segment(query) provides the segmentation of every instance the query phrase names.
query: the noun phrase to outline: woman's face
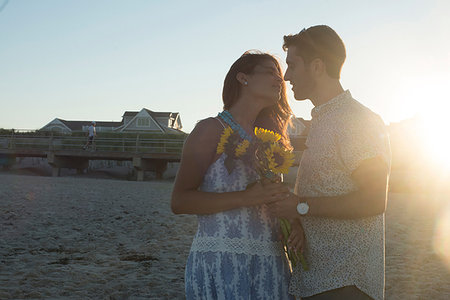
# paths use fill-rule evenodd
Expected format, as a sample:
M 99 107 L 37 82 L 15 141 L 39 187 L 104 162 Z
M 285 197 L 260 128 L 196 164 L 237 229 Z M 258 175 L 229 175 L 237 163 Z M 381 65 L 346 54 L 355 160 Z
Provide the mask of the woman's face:
M 281 92 L 281 88 L 284 83 L 282 76 L 278 70 L 276 65 L 273 61 L 269 60 L 265 60 L 256 66 L 251 74 L 248 74 L 248 83 L 247 88 L 251 94 L 263 100 L 265 105 L 263 106 L 270 106 L 276 103 L 280 98 Z

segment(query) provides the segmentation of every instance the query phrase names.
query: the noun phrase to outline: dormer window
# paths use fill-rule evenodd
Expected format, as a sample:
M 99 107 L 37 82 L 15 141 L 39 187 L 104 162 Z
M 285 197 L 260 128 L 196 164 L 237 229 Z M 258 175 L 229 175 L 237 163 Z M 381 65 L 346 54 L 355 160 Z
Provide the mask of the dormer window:
M 148 118 L 137 118 L 137 126 L 140 127 L 150 127 L 150 119 Z

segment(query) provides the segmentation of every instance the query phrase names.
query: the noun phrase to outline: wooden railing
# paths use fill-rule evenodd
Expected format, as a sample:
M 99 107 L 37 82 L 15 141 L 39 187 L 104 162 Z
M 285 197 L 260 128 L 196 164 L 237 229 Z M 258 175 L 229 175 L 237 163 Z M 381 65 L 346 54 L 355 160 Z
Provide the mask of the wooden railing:
M 49 151 L 58 150 L 81 150 L 87 141 L 86 137 L 69 136 L 61 135 L 46 135 L 37 133 L 31 130 L 14 130 L 9 134 L 0 135 L 0 149 L 21 150 L 21 149 L 34 150 L 45 150 Z M 116 137 L 96 137 L 94 140 L 94 146 L 96 151 L 120 152 L 143 153 L 174 153 L 181 154 L 184 141 L 184 139 L 150 138 L 142 138 L 138 135 L 134 138 L 120 136 Z M 296 137 L 291 137 L 291 144 L 296 152 L 304 151 L 306 138 L 305 136 L 298 136 Z
M 111 138 L 94 138 L 93 147 L 96 151 L 121 152 L 148 153 L 181 153 L 184 141 L 181 139 L 143 139 L 138 136 L 135 138 L 127 138 L 123 137 Z M 51 151 L 60 150 L 82 150 L 87 141 L 87 137 L 57 136 L 31 136 L 15 134 L 9 135 L 0 135 L 0 149 L 22 150 L 47 150 Z

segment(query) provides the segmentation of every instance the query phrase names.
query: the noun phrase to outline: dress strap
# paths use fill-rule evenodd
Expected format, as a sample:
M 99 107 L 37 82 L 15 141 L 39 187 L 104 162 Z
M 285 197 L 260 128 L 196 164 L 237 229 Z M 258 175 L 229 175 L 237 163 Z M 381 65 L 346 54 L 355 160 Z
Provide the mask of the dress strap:
M 215 117 L 214 119 L 218 120 L 224 129 L 226 128 L 226 127 L 222 121 L 221 121 L 220 117 Z

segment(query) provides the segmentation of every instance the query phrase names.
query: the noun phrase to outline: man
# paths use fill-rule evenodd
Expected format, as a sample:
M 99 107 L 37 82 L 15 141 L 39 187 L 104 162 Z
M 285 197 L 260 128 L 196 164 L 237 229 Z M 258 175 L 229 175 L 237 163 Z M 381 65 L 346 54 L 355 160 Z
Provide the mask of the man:
M 91 124 L 88 129 L 88 139 L 86 145 L 83 146 L 83 149 L 86 150 L 88 146 L 91 146 L 91 149 L 94 150 L 95 150 L 94 138 L 96 135 L 96 128 L 95 130 L 96 122 L 94 121 L 92 121 Z
M 340 72 L 346 56 L 345 46 L 334 30 L 327 26 L 321 25 L 308 28 L 295 35 L 284 36 L 283 50 L 287 51 L 285 80 L 291 83 L 295 98 L 300 101 L 310 99 L 313 104 L 311 127 L 299 168 L 294 191 L 285 199 L 270 206 L 271 211 L 275 214 L 295 221 L 300 218 L 306 240 L 306 244 L 302 246 L 310 271 L 304 271 L 298 266 L 294 269 L 289 292 L 303 299 L 384 299 L 384 213 L 386 208 L 388 179 L 390 170 L 390 149 L 388 135 L 384 124 L 380 117 L 352 98 L 348 90 L 344 91 L 340 83 Z M 302 228 L 296 226 L 290 238 L 292 244 L 298 245 L 304 242 Z

